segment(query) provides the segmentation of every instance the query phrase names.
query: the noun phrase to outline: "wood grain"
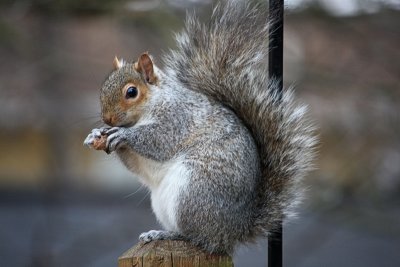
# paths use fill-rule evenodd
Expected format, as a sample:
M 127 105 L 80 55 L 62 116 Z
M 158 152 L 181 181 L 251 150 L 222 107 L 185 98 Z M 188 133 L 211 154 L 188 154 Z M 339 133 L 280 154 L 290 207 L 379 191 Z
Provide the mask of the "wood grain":
M 233 267 L 232 259 L 229 255 L 211 254 L 206 252 L 186 241 L 164 240 L 160 240 L 147 243 L 139 243 L 122 254 L 118 260 L 118 267 L 188 267 L 200 267 L 204 266 L 217 267 Z

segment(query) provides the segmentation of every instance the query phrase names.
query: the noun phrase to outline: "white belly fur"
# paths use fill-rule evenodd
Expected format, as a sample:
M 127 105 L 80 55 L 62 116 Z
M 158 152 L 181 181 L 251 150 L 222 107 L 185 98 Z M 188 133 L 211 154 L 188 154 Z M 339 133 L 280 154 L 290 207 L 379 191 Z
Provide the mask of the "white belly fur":
M 177 223 L 177 210 L 179 201 L 180 193 L 184 191 L 188 183 L 188 178 L 189 173 L 187 169 L 182 162 L 178 160 L 168 164 L 165 175 L 157 186 L 151 189 L 151 193 L 152 207 L 155 214 L 158 220 L 163 226 L 166 230 L 173 231 L 179 231 Z
M 179 231 L 177 224 L 177 220 L 176 216 L 180 192 L 184 191 L 189 179 L 189 172 L 180 159 L 177 159 L 161 163 L 142 157 L 131 151 L 126 151 L 120 154 L 120 158 L 131 171 L 138 175 L 140 179 L 151 191 L 151 200 L 152 208 L 158 220 L 165 229 L 171 231 Z

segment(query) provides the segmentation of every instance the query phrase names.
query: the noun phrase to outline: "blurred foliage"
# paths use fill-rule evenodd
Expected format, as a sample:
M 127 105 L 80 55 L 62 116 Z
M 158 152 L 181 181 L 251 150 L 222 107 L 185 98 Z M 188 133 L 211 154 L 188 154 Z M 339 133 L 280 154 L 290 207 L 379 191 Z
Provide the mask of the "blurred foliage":
M 382 192 L 388 197 L 397 195 L 400 191 L 400 169 L 394 162 L 400 157 L 398 137 L 399 131 L 398 105 L 400 98 L 398 91 L 400 62 L 398 49 L 394 44 L 399 43 L 400 32 L 398 26 L 399 10 L 384 10 L 372 15 L 362 14 L 346 17 L 332 16 L 316 1 L 306 9 L 290 12 L 286 18 L 286 59 L 290 59 L 285 66 L 291 66 L 297 76 L 288 82 L 297 84 L 298 92 L 310 105 L 321 131 L 322 145 L 318 165 L 319 169 L 310 180 L 321 190 L 314 190 L 315 199 L 322 199 L 326 203 L 341 203 L 342 199 L 355 198 L 383 199 Z M 0 117 L 0 127 L 18 129 L 40 126 L 56 140 L 64 125 L 58 122 L 60 114 L 79 117 L 85 112 L 97 114 L 97 98 L 93 99 L 97 92 L 91 91 L 100 84 L 104 71 L 109 69 L 109 59 L 116 55 L 131 58 L 144 51 L 150 51 L 157 58 L 164 51 L 174 46 L 173 32 L 178 32 L 183 25 L 186 10 L 184 6 L 174 7 L 171 1 L 119 0 L 115 1 L 73 0 L 4 0 L 0 4 L 0 43 L 0 53 L 4 68 L 0 76 L 0 99 L 8 99 L 1 105 L 2 113 L 11 115 Z M 205 21 L 211 12 L 212 6 L 194 3 L 187 9 L 192 10 Z M 66 160 L 63 171 L 69 172 L 69 155 L 64 155 L 58 161 Z M 89 127 L 89 123 L 84 122 L 80 128 Z M 290 75 L 290 71 L 285 71 L 286 78 Z M 89 109 L 88 103 L 92 103 L 94 108 Z
M 0 47 L 11 48 L 12 48 L 14 43 L 18 40 L 18 34 L 14 27 L 0 18 Z
M 23 6 L 30 6 L 33 10 L 50 15 L 69 14 L 97 14 L 104 13 L 112 11 L 117 7 L 121 6 L 122 3 L 126 2 L 126 0 L 3 0 L 0 2 L 0 6 L 18 5 Z
M 164 45 L 170 47 L 175 45 L 172 33 L 179 30 L 183 25 L 183 18 L 182 14 L 177 14 L 173 12 L 173 10 L 166 8 L 160 8 L 150 12 L 125 12 L 121 17 L 121 26 L 130 28 L 143 29 L 164 41 Z

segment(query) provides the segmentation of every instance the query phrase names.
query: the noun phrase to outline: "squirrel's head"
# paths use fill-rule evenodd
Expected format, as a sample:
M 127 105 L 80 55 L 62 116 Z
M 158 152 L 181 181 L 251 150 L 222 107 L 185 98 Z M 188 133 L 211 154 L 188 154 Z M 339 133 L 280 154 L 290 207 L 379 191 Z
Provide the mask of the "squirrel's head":
M 135 63 L 127 63 L 115 57 L 113 63 L 114 69 L 102 86 L 100 95 L 102 119 L 107 124 L 111 126 L 133 126 L 139 119 L 143 112 L 143 108 L 151 93 L 151 87 L 158 84 L 158 79 L 155 72 L 152 59 L 148 53 L 143 53 Z

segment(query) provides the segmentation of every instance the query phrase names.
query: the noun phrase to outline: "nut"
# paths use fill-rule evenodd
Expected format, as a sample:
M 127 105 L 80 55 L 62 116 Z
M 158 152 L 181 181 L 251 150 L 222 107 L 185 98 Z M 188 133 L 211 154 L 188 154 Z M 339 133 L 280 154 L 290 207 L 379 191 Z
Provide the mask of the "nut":
M 93 141 L 92 147 L 96 150 L 102 150 L 106 151 L 106 149 L 107 135 L 103 133 L 99 136 L 96 136 Z

